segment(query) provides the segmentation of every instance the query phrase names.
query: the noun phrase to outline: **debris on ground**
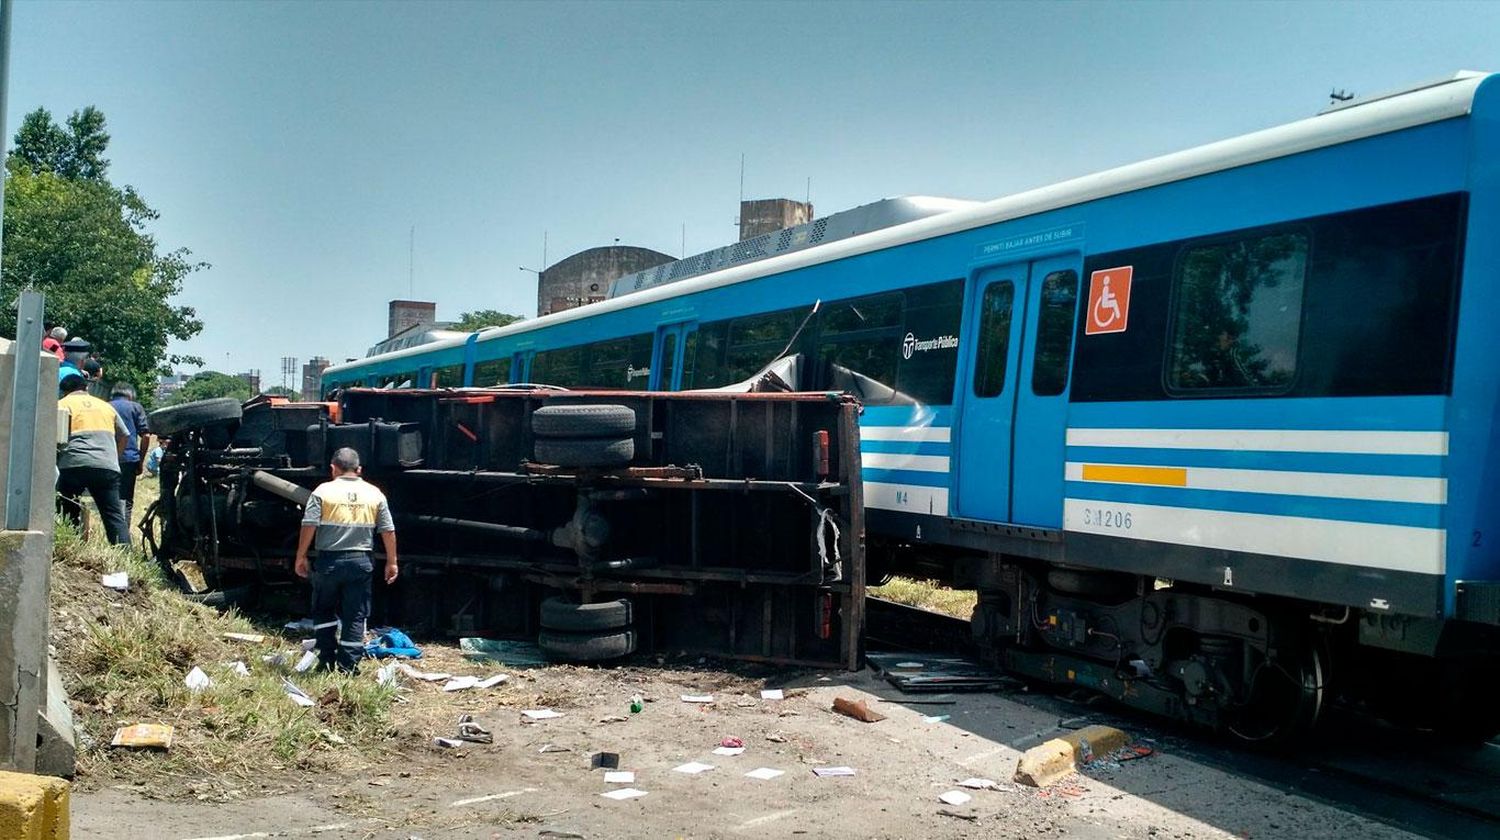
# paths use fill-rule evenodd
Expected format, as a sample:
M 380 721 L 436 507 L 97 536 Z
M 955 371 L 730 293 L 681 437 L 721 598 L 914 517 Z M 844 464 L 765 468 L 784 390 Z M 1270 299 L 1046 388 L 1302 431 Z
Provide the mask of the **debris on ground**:
M 516 668 L 525 668 L 546 666 L 552 664 L 543 654 L 535 642 L 496 640 L 473 637 L 464 637 L 459 639 L 460 649 L 466 658 L 477 661 L 488 661 Z
M 572 748 L 560 745 L 549 743 L 545 743 L 537 751 L 542 754 L 555 753 L 572 752 Z
M 969 659 L 951 654 L 926 655 L 907 653 L 892 654 L 868 653 L 865 659 L 889 682 L 904 692 L 965 691 L 983 691 L 1021 685 L 1018 681 Z
M 783 700 L 785 697 L 783 689 L 765 689 L 760 692 L 760 696 L 762 700 Z
M 184 679 L 184 683 L 190 692 L 197 694 L 208 688 L 212 685 L 212 681 L 204 671 L 199 666 L 194 666 L 187 674 Z
M 834 767 L 816 767 L 812 770 L 816 776 L 823 777 L 851 777 L 857 775 L 853 768 L 845 766 L 836 766 Z
M 402 673 L 413 679 L 426 682 L 434 682 L 450 680 L 454 675 L 442 672 L 425 672 L 412 667 L 403 662 L 396 664 L 397 669 Z
M 245 662 L 237 660 L 226 664 L 231 672 L 239 676 L 246 677 L 250 676 L 250 672 L 248 667 Z
M 616 715 L 609 715 L 599 719 L 598 722 L 602 724 L 609 723 L 619 723 L 628 721 L 627 717 Z
M 101 581 L 102 585 L 107 588 L 123 592 L 129 590 L 129 584 L 128 573 L 124 572 L 117 572 L 101 575 Z
M 712 750 L 713 754 L 724 756 L 737 756 L 743 754 L 746 750 L 743 746 L 737 747 L 731 747 L 721 746 Z
M 729 736 L 725 736 L 719 743 L 719 747 L 730 748 L 741 748 L 745 746 L 743 740 L 737 737 Z
M 696 775 L 716 768 L 712 765 L 694 761 L 674 767 L 672 771 L 692 775 Z
M 680 697 L 681 702 L 697 704 L 709 704 L 714 702 L 714 696 L 705 694 L 685 694 Z
M 447 748 L 458 748 L 463 746 L 463 741 L 455 738 L 435 737 L 432 742 L 437 746 Z
M 604 782 L 608 784 L 632 784 L 635 780 L 635 773 L 631 771 L 612 770 L 608 771 L 604 774 Z
M 873 723 L 886 720 L 886 716 L 870 709 L 864 700 L 855 701 L 840 697 L 836 697 L 833 702 L 832 709 L 836 712 L 867 723 Z
M 226 639 L 254 644 L 259 644 L 264 642 L 266 637 L 261 634 L 238 632 L 226 632 L 221 635 Z
M 955 812 L 944 809 L 938 809 L 937 814 L 944 816 L 970 821 L 978 821 L 978 815 Z
M 979 778 L 969 778 L 956 783 L 961 787 L 980 790 L 995 790 L 999 789 L 998 783 L 994 780 Z
M 372 630 L 376 637 L 364 647 L 364 655 L 371 658 L 389 658 L 414 659 L 422 657 L 422 650 L 403 632 L 397 628 L 388 627 Z
M 312 650 L 307 650 L 292 669 L 296 672 L 303 673 L 308 671 L 315 667 L 318 661 L 318 654 Z
M 619 754 L 611 752 L 601 752 L 591 755 L 591 769 L 599 769 L 614 770 L 619 768 Z
M 533 710 L 523 710 L 521 713 L 523 717 L 523 722 L 526 723 L 563 717 L 563 714 L 550 709 L 535 709 Z
M 645 796 L 648 792 L 630 788 L 624 788 L 606 792 L 599 795 L 616 800 L 625 800 Z
M 944 722 L 950 719 L 951 715 L 934 715 L 930 716 L 924 716 L 921 720 L 927 724 L 932 724 Z
M 464 714 L 459 720 L 457 726 L 457 736 L 460 740 L 477 743 L 493 744 L 493 735 L 489 730 L 475 722 L 472 715 Z
M 117 728 L 110 746 L 137 749 L 146 749 L 169 750 L 173 741 L 174 729 L 171 725 L 151 724 L 138 724 Z
M 784 775 L 785 771 L 763 767 L 743 774 L 747 777 L 763 781 L 772 779 Z
M 304 691 L 289 680 L 283 680 L 283 687 L 285 692 L 290 699 L 299 706 L 311 707 L 317 703 Z
M 972 800 L 972 795 L 958 790 L 950 790 L 940 795 L 939 799 L 946 804 L 957 806 L 966 804 Z

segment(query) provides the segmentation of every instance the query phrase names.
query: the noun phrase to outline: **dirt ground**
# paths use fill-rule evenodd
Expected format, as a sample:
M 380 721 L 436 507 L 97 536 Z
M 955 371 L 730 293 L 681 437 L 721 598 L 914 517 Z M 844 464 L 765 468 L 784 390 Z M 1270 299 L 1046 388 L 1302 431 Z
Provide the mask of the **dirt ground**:
M 406 680 L 415 712 L 394 714 L 391 757 L 364 772 L 267 779 L 224 802 L 152 798 L 150 789 L 127 786 L 92 788 L 86 780 L 73 792 L 73 837 L 187 840 L 274 837 L 409 838 L 576 837 L 587 838 L 682 837 L 1097 838 L 1410 837 L 1380 823 L 1210 768 L 1164 750 L 1142 760 L 1095 766 L 1051 789 L 1039 791 L 1009 783 L 1020 751 L 1060 732 L 1058 716 L 1016 694 L 902 695 L 871 673 L 786 671 L 749 667 L 667 664 L 596 669 L 571 667 L 506 670 L 511 680 L 498 688 L 442 694 L 435 685 Z M 493 745 L 433 746 L 434 736 L 449 736 L 463 712 L 493 731 Z M 451 648 L 431 648 L 417 667 L 483 676 L 502 669 L 463 661 Z M 889 718 L 873 725 L 829 712 L 835 696 L 866 700 Z M 1001 790 L 976 790 L 966 805 L 948 806 L 937 797 L 971 776 L 997 780 Z M 592 753 L 618 752 L 620 769 L 635 771 L 634 784 L 605 784 L 603 770 L 590 769 Z M 747 750 L 737 757 L 712 754 L 726 736 L 741 738 Z M 563 717 L 524 724 L 521 710 L 551 708 Z M 853 767 L 854 777 L 817 777 L 813 767 Z M 626 786 L 647 794 L 618 802 L 599 795 Z M 714 767 L 695 776 L 673 771 L 687 761 Z M 785 772 L 765 782 L 744 775 L 761 767 Z M 785 700 L 761 700 L 762 688 L 785 688 Z M 712 694 L 712 703 L 682 702 L 683 694 Z M 638 715 L 628 710 L 636 694 L 648 700 Z M 370 663 L 359 679 L 374 679 Z

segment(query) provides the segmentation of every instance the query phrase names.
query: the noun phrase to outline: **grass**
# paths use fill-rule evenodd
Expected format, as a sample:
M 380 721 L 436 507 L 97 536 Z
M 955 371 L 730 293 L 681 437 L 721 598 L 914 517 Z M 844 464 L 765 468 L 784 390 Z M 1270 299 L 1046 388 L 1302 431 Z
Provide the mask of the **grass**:
M 896 576 L 883 586 L 868 588 L 867 592 L 870 596 L 925 609 L 965 619 L 969 618 L 977 601 L 977 592 L 970 590 L 957 590 L 941 586 L 931 581 Z
M 228 798 L 274 771 L 350 768 L 380 755 L 388 735 L 395 689 L 376 685 L 368 667 L 364 676 L 292 674 L 287 666 L 266 664 L 261 656 L 290 651 L 296 644 L 273 634 L 257 645 L 225 639 L 224 632 L 263 633 L 238 613 L 222 613 L 186 600 L 167 580 L 159 566 L 136 549 L 106 545 L 98 531 L 88 540 L 60 519 L 54 545 L 52 638 L 83 736 L 79 756 L 80 778 L 149 783 L 152 795 L 192 794 L 205 798 Z M 173 747 L 166 753 L 131 752 L 108 747 L 116 727 L 136 723 L 162 723 L 175 727 Z M 122 594 L 102 587 L 99 575 L 120 570 L 130 575 L 130 590 Z M 315 707 L 298 707 L 286 694 L 282 682 L 288 678 L 319 702 Z M 214 685 L 194 694 L 183 680 L 194 665 L 205 670 Z M 142 481 L 136 508 L 143 511 L 154 495 L 155 481 Z M 237 676 L 230 668 L 238 660 L 249 666 L 250 676 Z

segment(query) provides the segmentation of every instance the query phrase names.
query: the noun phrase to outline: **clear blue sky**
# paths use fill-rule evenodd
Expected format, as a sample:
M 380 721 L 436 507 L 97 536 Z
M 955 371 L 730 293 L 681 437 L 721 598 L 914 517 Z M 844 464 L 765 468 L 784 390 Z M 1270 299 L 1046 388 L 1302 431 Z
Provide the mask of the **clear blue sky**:
M 198 308 L 206 329 L 182 348 L 231 373 L 254 367 L 277 384 L 280 356 L 353 357 L 384 335 L 386 300 L 408 295 L 408 230 L 416 226 L 415 296 L 438 301 L 440 318 L 483 307 L 535 314 L 535 278 L 517 267 L 541 268 L 543 231 L 549 233 L 548 261 L 615 240 L 675 254 L 699 252 L 735 239 L 740 154 L 746 154 L 746 197 L 803 196 L 808 176 L 819 215 L 901 193 L 986 198 L 1311 115 L 1334 87 L 1369 93 L 1465 69 L 1500 70 L 1500 3 L 564 3 L 443 3 L 22 2 L 15 4 L 8 130 L 37 105 L 62 116 L 84 105 L 98 105 L 108 118 L 113 180 L 135 185 L 163 215 L 153 229 L 165 247 L 187 246 L 213 269 L 191 277 L 181 301 Z

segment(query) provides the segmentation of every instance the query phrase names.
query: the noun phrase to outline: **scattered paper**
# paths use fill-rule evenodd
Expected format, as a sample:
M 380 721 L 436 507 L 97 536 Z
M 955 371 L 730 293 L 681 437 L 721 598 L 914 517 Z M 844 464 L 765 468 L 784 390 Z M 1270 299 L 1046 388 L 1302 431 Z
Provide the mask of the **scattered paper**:
M 724 756 L 737 756 L 742 754 L 746 751 L 746 747 L 725 747 L 721 746 L 712 751 L 714 754 Z
M 971 794 L 956 790 L 952 790 L 944 793 L 939 796 L 940 801 L 950 805 L 958 806 L 963 805 L 972 800 Z
M 929 724 L 941 723 L 950 719 L 951 715 L 933 715 L 929 716 L 925 716 L 921 719 L 924 723 Z
M 377 684 L 382 686 L 387 685 L 393 685 L 396 681 L 396 663 L 392 662 L 378 668 L 375 675 Z
M 698 762 L 690 762 L 673 768 L 673 771 L 693 775 L 699 774 L 714 769 L 714 766 Z
M 284 666 L 287 661 L 287 655 L 283 652 L 265 655 L 261 657 L 263 662 L 275 666 Z
M 993 780 L 978 778 L 970 778 L 956 783 L 961 787 L 973 789 L 988 790 L 998 789 L 997 783 Z
M 311 651 L 315 649 L 317 643 L 315 637 L 301 640 L 301 649 L 304 651 Z
M 117 729 L 111 742 L 111 746 L 129 748 L 161 749 L 166 751 L 171 746 L 174 730 L 171 725 L 147 724 L 138 724 Z
M 242 661 L 235 661 L 231 663 L 225 663 L 230 671 L 240 676 L 249 676 L 250 672 L 247 665 Z
M 476 682 L 474 688 L 484 689 L 491 688 L 508 680 L 508 675 L 504 674 L 498 674 Z
M 461 740 L 453 738 L 435 737 L 433 740 L 434 745 L 447 748 L 459 748 L 465 743 Z
M 541 709 L 539 710 L 523 710 L 521 714 L 526 718 L 533 721 L 550 719 L 562 717 L 564 714 L 548 709 Z
M 187 674 L 184 681 L 188 689 L 194 693 L 198 693 L 212 685 L 212 681 L 204 671 L 196 665 Z
M 681 702 L 700 704 L 711 703 L 715 700 L 712 695 L 681 695 Z
M 785 771 L 769 768 L 762 767 L 744 774 L 747 777 L 759 780 L 770 780 L 778 777 L 784 775 Z
M 120 591 L 127 591 L 129 586 L 128 573 L 124 572 L 116 572 L 102 575 L 101 582 L 104 587 Z
M 765 689 L 760 692 L 761 699 L 766 700 L 784 700 L 784 691 L 781 689 Z
M 318 654 L 314 651 L 306 651 L 293 668 L 294 671 L 300 673 L 305 672 L 313 668 L 318 663 Z
M 457 677 L 453 677 L 442 686 L 443 692 L 452 692 L 466 689 L 474 687 L 479 681 L 477 677 L 469 676 L 461 676 Z
M 635 780 L 635 773 L 632 771 L 606 771 L 604 775 L 604 781 L 608 784 L 632 784 Z
M 855 775 L 855 769 L 845 766 L 838 766 L 834 767 L 816 767 L 812 770 L 818 777 L 842 777 Z
M 283 689 L 293 702 L 300 706 L 309 707 L 316 705 L 315 701 L 301 689 L 288 680 L 283 679 Z
M 572 748 L 564 746 L 548 743 L 543 745 L 539 748 L 538 752 L 543 754 L 550 753 L 572 752 Z
M 222 637 L 232 640 L 253 643 L 262 643 L 265 639 L 264 635 L 257 634 L 234 632 L 225 632 Z
M 617 723 L 626 722 L 629 720 L 625 716 L 615 715 L 610 715 L 599 719 L 598 722 L 602 724 L 607 723 Z
M 647 792 L 631 788 L 623 788 L 602 793 L 601 796 L 615 800 L 626 800 L 647 795 Z
M 416 680 L 432 682 L 450 680 L 453 675 L 446 673 L 434 673 L 424 672 L 414 668 L 404 663 L 396 663 L 398 669 L 409 677 Z

